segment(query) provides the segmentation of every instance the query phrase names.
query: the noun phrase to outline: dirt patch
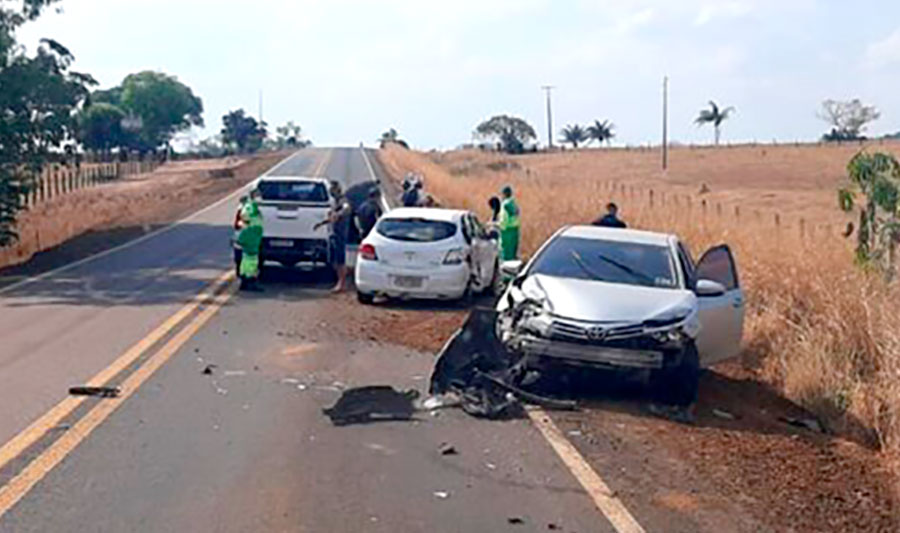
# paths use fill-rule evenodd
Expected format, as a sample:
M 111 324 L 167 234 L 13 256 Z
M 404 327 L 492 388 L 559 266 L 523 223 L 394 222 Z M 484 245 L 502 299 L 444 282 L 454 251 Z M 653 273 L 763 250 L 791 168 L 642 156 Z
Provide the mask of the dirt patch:
M 39 261 L 41 268 L 50 268 L 117 244 L 171 222 L 218 199 L 250 181 L 285 157 L 285 153 L 261 154 L 248 159 L 229 158 L 218 160 L 175 162 L 160 167 L 151 173 L 132 176 L 119 181 L 73 192 L 42 203 L 21 214 L 18 225 L 20 240 L 12 246 L 0 249 L 0 268 L 15 265 L 23 265 L 14 270 L 4 269 L 4 277 L 35 269 L 22 266 L 38 253 L 55 249 L 79 236 L 94 233 L 82 242 L 74 242 L 59 254 L 62 262 L 42 257 Z M 217 178 L 212 176 L 211 172 L 227 168 L 233 177 Z

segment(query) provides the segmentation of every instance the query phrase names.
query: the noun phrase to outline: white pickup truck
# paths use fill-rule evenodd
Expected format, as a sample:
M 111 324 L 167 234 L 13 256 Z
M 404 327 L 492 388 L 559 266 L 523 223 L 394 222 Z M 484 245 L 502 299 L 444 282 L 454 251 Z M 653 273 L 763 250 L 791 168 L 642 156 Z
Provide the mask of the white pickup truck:
M 334 201 L 328 193 L 328 180 L 323 178 L 288 176 L 262 176 L 251 185 L 261 194 L 258 202 L 263 218 L 263 239 L 260 254 L 261 265 L 266 261 L 274 261 L 288 267 L 303 263 L 319 266 L 331 265 L 331 249 L 329 245 L 331 236 L 331 225 L 316 225 L 326 219 Z M 235 247 L 235 259 L 239 262 L 240 250 Z M 234 224 L 237 231 L 237 216 Z

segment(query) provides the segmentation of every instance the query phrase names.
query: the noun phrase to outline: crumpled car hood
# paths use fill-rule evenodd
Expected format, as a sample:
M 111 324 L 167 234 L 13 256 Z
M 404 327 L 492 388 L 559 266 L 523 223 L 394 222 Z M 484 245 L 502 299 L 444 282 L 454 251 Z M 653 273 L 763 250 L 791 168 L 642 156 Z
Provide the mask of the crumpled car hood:
M 690 291 L 682 289 L 669 289 L 566 278 L 553 277 L 537 274 L 526 279 L 523 284 L 523 290 L 527 285 L 536 284 L 545 295 L 552 309 L 552 314 L 564 318 L 595 322 L 640 322 L 665 314 L 671 310 L 678 309 L 690 310 L 696 307 L 695 295 Z

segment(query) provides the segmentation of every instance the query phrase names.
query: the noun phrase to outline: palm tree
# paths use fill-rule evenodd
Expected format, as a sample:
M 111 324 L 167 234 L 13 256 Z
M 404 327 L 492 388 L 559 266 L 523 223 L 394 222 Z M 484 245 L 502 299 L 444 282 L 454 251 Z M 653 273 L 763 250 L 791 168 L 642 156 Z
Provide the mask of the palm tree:
M 573 148 L 577 149 L 579 144 L 588 140 L 589 137 L 586 129 L 577 124 L 565 126 L 561 132 L 562 137 L 564 138 L 564 142 L 567 142 L 573 145 Z
M 604 120 L 601 124 L 600 120 L 595 120 L 594 124 L 590 126 L 585 130 L 590 140 L 596 140 L 600 145 L 605 141 L 609 144 L 615 135 L 613 132 L 615 125 L 608 120 Z
M 714 125 L 715 137 L 715 144 L 719 146 L 720 134 L 720 127 L 723 121 L 727 119 L 731 113 L 735 111 L 735 108 L 731 106 L 720 110 L 719 106 L 713 101 L 709 101 L 710 109 L 702 109 L 695 121 L 698 126 L 708 123 L 712 123 Z

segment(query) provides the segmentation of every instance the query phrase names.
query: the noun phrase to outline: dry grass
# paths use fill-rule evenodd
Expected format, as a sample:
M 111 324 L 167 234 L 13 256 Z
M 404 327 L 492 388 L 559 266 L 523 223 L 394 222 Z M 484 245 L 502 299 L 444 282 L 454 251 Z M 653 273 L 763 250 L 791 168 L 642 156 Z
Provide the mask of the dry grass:
M 900 447 L 900 292 L 866 276 L 853 265 L 851 243 L 839 234 L 845 219 L 836 210 L 834 189 L 841 180 L 845 163 L 858 147 L 737 148 L 716 150 L 675 149 L 668 176 L 651 168 L 658 163 L 658 153 L 619 150 L 571 152 L 510 158 L 477 152 L 421 153 L 390 147 L 380 153 L 382 163 L 395 177 L 413 169 L 424 173 L 426 189 L 446 205 L 465 207 L 486 214 L 486 199 L 507 182 L 515 187 L 523 213 L 523 250 L 527 255 L 563 224 L 591 221 L 609 198 L 619 202 L 630 226 L 680 234 L 697 252 L 720 242 L 730 243 L 736 255 L 748 301 L 745 335 L 744 363 L 787 396 L 827 419 L 834 429 L 860 437 L 898 455 Z M 791 212 L 781 211 L 777 225 L 768 193 L 776 196 L 775 206 L 791 205 Z M 700 184 L 707 184 L 712 192 L 698 195 Z M 882 147 L 897 151 L 897 145 Z

